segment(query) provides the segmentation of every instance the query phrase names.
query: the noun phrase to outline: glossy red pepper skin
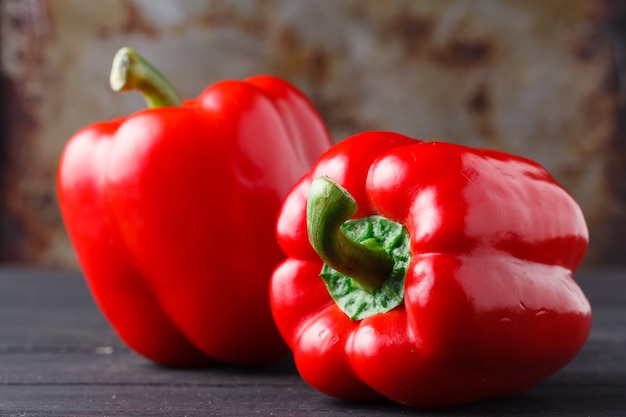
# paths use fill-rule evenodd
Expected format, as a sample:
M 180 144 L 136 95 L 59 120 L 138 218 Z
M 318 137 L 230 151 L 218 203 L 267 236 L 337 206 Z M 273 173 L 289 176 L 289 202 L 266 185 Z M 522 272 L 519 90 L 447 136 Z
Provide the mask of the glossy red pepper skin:
M 197 99 L 185 101 L 182 107 L 151 108 L 116 120 L 94 124 L 79 131 L 71 138 L 63 152 L 58 172 L 58 197 L 66 227 L 91 290 L 99 307 L 123 340 L 138 353 L 158 363 L 175 366 L 203 365 L 214 361 L 247 365 L 267 364 L 288 351 L 271 317 L 267 292 L 271 272 L 283 256 L 275 240 L 274 224 L 282 200 L 291 186 L 331 144 L 330 137 L 317 112 L 303 94 L 287 82 L 271 76 L 256 76 L 243 81 L 223 81 L 208 87 Z
M 271 284 L 271 308 L 280 331 L 292 350 L 299 373 L 310 385 L 329 395 L 346 399 L 362 399 L 382 396 L 413 407 L 438 409 L 488 398 L 506 396 L 529 389 L 567 364 L 579 351 L 587 339 L 591 324 L 591 310 L 587 299 L 572 277 L 580 263 L 588 245 L 588 232 L 581 210 L 573 199 L 538 163 L 503 153 L 443 143 L 423 142 L 392 133 L 370 132 L 344 139 L 328 151 L 288 194 L 277 220 L 278 241 L 288 257 L 274 272 Z M 312 180 L 325 174 L 342 186 L 356 199 L 359 208 L 353 219 L 378 214 L 405 225 L 410 235 L 411 259 L 406 278 L 404 303 L 389 312 L 351 321 L 332 300 L 319 274 L 323 263 L 307 240 L 305 205 Z

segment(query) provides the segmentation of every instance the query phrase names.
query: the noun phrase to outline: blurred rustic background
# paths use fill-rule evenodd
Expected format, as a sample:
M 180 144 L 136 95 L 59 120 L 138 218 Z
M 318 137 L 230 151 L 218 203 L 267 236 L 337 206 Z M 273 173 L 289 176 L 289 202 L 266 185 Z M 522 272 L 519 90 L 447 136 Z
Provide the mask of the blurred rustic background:
M 207 85 L 224 78 L 240 78 L 259 73 L 271 73 L 288 79 L 308 94 L 325 118 L 335 139 L 369 129 L 393 130 L 416 137 L 494 148 L 527 156 L 545 165 L 573 194 L 585 211 L 592 237 L 587 264 L 624 263 L 623 249 L 626 242 L 626 118 L 622 78 L 626 63 L 626 3 L 621 0 L 446 0 L 401 1 L 351 0 L 327 1 L 300 0 L 91 0 L 0 0 L 0 82 L 2 106 L 0 146 L 0 261 L 75 268 L 77 263 L 61 222 L 55 194 L 55 174 L 59 156 L 67 139 L 83 125 L 132 112 L 144 106 L 139 95 L 112 93 L 107 85 L 111 59 L 120 46 L 133 46 L 163 71 L 185 97 L 194 97 Z

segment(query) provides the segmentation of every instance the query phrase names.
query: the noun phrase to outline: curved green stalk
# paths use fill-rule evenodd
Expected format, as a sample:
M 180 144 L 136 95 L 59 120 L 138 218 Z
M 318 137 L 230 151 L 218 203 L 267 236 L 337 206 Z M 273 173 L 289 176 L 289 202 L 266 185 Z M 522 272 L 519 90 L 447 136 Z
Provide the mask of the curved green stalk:
M 357 203 L 348 192 L 328 177 L 319 177 L 313 181 L 309 193 L 307 208 L 307 224 L 309 241 L 320 257 L 327 265 L 357 282 L 363 289 L 369 292 L 374 292 L 381 287 L 393 269 L 393 259 L 387 254 L 383 248 L 375 244 L 359 243 L 347 237 L 341 230 L 341 225 L 357 211 Z
M 178 94 L 166 78 L 146 60 L 131 48 L 125 47 L 119 50 L 114 57 L 110 77 L 110 86 L 115 91 L 123 91 L 138 90 L 143 96 L 146 103 L 149 108 L 162 107 L 169 107 L 180 106 L 182 103 Z

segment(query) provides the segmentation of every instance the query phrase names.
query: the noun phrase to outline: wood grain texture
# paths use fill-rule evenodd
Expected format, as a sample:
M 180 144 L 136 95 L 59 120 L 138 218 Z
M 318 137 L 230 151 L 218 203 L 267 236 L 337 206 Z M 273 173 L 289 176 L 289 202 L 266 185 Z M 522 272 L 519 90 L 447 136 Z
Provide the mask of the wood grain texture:
M 594 325 L 590 339 L 578 357 L 568 366 L 548 380 L 526 393 L 508 398 L 488 401 L 440 412 L 422 412 L 385 401 L 365 402 L 338 401 L 318 393 L 301 380 L 290 358 L 286 358 L 270 368 L 253 370 L 235 367 L 203 369 L 171 369 L 153 365 L 127 349 L 110 328 L 95 306 L 80 274 L 54 271 L 0 267 L 0 415 L 5 416 L 129 416 L 239 416 L 460 416 L 622 416 L 626 407 L 626 270 L 589 270 L 579 274 L 579 279 L 594 308 Z

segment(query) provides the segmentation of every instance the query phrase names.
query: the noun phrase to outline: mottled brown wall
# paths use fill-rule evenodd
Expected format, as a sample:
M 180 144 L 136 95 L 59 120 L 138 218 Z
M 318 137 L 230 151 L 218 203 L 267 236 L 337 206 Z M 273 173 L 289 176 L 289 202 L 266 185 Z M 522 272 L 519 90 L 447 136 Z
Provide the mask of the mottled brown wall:
M 544 164 L 573 194 L 585 211 L 591 230 L 590 263 L 619 261 L 623 257 L 613 248 L 624 245 L 626 190 L 619 61 L 616 57 L 625 34 L 618 22 L 624 14 L 618 0 L 555 0 L 547 1 L 475 0 L 388 1 L 348 0 L 323 2 L 307 0 L 267 0 L 263 1 L 173 0 L 0 0 L 0 68 L 4 120 L 1 140 L 2 200 L 0 207 L 0 257 L 8 261 L 75 266 L 75 259 L 59 217 L 54 187 L 56 165 L 64 143 L 80 126 L 137 110 L 144 105 L 136 94 L 113 94 L 107 86 L 111 57 L 120 46 L 133 46 L 160 68 L 177 86 L 183 96 L 194 97 L 209 83 L 226 78 L 239 78 L 258 73 L 274 73 L 300 86 L 313 100 L 325 118 L 336 140 L 367 129 L 393 130 L 420 138 L 496 148 L 530 157 Z

